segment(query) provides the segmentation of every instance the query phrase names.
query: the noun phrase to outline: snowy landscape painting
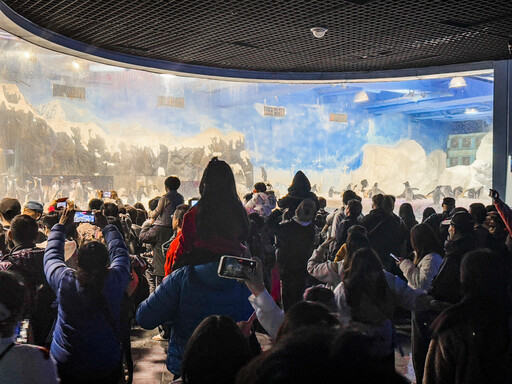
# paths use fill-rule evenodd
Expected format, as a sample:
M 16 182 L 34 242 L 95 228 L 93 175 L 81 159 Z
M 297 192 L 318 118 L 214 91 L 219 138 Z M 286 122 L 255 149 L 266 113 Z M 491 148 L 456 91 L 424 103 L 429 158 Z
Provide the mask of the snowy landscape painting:
M 399 199 L 417 201 L 416 205 L 438 204 L 442 196 L 452 196 L 469 201 L 484 199 L 485 191 L 492 186 L 492 133 L 493 71 L 457 77 L 463 80 L 454 87 L 453 76 L 424 79 L 326 84 L 291 84 L 234 82 L 157 74 L 102 65 L 41 49 L 2 31 L 0 38 L 0 170 L 2 176 L 0 195 L 15 194 L 24 200 L 41 193 L 43 199 L 52 198 L 56 185 L 65 186 L 70 194 L 76 189 L 115 188 L 128 200 L 135 200 L 162 192 L 163 179 L 170 175 L 179 175 L 188 197 L 197 196 L 197 185 L 203 169 L 212 156 L 218 156 L 231 164 L 241 196 L 251 190 L 255 181 L 269 182 L 279 195 L 284 195 L 295 172 L 301 169 L 308 176 L 316 193 L 335 202 L 345 189 L 353 189 L 367 197 L 376 191 L 396 195 Z

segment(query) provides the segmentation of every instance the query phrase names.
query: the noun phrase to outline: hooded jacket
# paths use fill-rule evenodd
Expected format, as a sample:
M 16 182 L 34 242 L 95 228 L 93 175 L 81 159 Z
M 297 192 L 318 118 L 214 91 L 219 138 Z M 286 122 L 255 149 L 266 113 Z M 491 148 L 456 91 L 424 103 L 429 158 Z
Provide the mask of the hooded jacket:
M 236 322 L 247 320 L 253 311 L 252 307 L 248 299 L 251 293 L 245 285 L 240 283 L 235 280 L 222 278 L 217 275 L 218 261 L 205 264 L 192 266 L 188 265 L 181 268 L 169 275 L 157 288 L 154 293 L 139 306 L 136 315 L 136 319 L 139 325 L 146 329 L 153 329 L 159 325 L 170 324 L 170 339 L 167 357 L 167 369 L 175 375 L 180 373 L 182 356 L 189 339 L 197 326 L 207 317 L 213 315 L 224 315 L 230 317 Z
M 288 189 L 288 194 L 279 200 L 277 204 L 282 210 L 288 208 L 289 211 L 293 214 L 298 206 L 302 200 L 307 199 L 311 199 L 314 201 L 317 211 L 320 207 L 317 196 L 311 191 L 311 185 L 306 175 L 302 171 L 298 171 L 293 178 L 291 186 Z

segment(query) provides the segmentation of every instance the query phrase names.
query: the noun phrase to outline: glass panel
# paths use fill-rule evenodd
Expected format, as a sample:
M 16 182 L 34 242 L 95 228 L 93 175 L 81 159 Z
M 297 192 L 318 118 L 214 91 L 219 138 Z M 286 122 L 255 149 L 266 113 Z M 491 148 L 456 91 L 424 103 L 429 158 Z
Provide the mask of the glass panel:
M 416 211 L 433 204 L 438 208 L 442 196 L 455 196 L 464 207 L 477 200 L 488 201 L 479 191 L 492 186 L 492 123 L 494 78 L 492 71 L 465 77 L 466 87 L 450 88 L 450 78 L 433 78 L 412 80 L 322 84 L 298 84 L 233 82 L 164 75 L 103 65 L 46 50 L 23 41 L 5 32 L 0 32 L 0 151 L 1 195 L 17 196 L 23 201 L 31 199 L 45 201 L 68 195 L 84 206 L 96 189 L 116 190 L 127 203 L 143 202 L 163 192 L 163 180 L 170 175 L 178 175 L 182 181 L 181 191 L 187 198 L 198 195 L 197 185 L 205 166 L 212 156 L 219 156 L 232 166 L 241 196 L 250 191 L 256 181 L 266 181 L 280 197 L 285 195 L 295 172 L 302 169 L 309 178 L 314 192 L 327 198 L 329 207 L 340 207 L 343 190 L 354 189 L 364 197 L 364 213 L 371 208 L 370 196 L 380 191 L 397 196 L 397 205 L 411 199 Z

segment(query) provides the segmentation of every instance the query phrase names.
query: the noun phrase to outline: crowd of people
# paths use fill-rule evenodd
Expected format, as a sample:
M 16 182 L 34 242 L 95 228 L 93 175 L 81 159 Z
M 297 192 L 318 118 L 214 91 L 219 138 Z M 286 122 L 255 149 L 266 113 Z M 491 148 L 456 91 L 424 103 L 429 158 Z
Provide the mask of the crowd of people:
M 165 195 L 150 200 L 147 208 L 141 203 L 127 205 L 114 193 L 105 195 L 102 191 L 84 207 L 77 207 L 73 201 L 53 201 L 46 207 L 39 201 L 28 201 L 23 207 L 15 197 L 8 196 L 0 200 L 0 383 L 109 383 L 132 382 L 133 368 L 129 334 L 134 325 L 159 331 L 154 340 L 168 340 L 166 364 L 176 383 L 284 383 L 296 382 L 347 383 L 407 383 L 395 370 L 395 349 L 400 347 L 394 327 L 398 317 L 410 313 L 413 364 L 417 383 L 465 383 L 512 382 L 511 288 L 512 210 L 491 189 L 492 206 L 474 203 L 467 210 L 447 196 L 442 202 L 442 213 L 426 207 L 420 220 L 409 203 L 403 203 L 395 214 L 396 197 L 379 193 L 372 195 L 372 210 L 364 215 L 360 196 L 350 189 L 342 194 L 342 206 L 329 213 L 324 198 L 316 196 L 305 173 L 298 171 L 294 177 L 286 195 L 278 200 L 265 182 L 256 183 L 252 192 L 239 199 L 231 166 L 214 157 L 205 168 L 199 187 L 200 198 L 185 202 L 177 176 L 165 179 Z M 224 255 L 252 261 L 255 267 L 232 279 L 222 274 L 219 264 Z M 266 333 L 273 343 L 263 352 L 256 335 Z

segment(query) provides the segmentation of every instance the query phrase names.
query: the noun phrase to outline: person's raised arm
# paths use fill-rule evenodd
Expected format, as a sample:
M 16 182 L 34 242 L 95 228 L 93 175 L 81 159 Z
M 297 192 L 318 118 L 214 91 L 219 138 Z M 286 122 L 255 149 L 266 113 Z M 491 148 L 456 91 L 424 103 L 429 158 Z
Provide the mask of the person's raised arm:
M 512 236 L 512 212 L 511 208 L 500 199 L 499 194 L 496 190 L 491 189 L 489 194 L 492 199 L 495 206 L 500 216 L 505 224 L 509 234 Z
M 109 225 L 105 216 L 100 212 L 95 212 L 95 224 L 102 229 L 103 234 L 108 247 L 110 262 L 110 269 L 118 270 L 124 273 L 129 277 L 130 271 L 130 263 L 129 252 L 123 237 L 119 232 L 116 226 L 112 224 Z
M 67 271 L 71 271 L 72 270 L 65 265 L 64 251 L 67 229 L 73 223 L 75 211 L 73 203 L 68 200 L 68 206 L 62 216 L 58 224 L 55 224 L 51 230 L 46 247 L 43 261 L 44 267 L 44 273 L 49 284 L 56 293 L 57 291 L 61 280 Z
M 307 268 L 309 274 L 322 282 L 337 286 L 341 281 L 339 270 L 341 263 L 334 263 L 326 259 L 325 254 L 329 246 L 335 239 L 333 238 L 329 238 L 313 251 L 312 255 L 308 261 Z
M 263 327 L 275 341 L 278 331 L 284 320 L 284 313 L 281 308 L 279 308 L 264 286 L 263 277 L 262 264 L 259 259 L 253 259 L 257 264 L 257 266 L 254 274 L 250 274 L 243 280 L 249 289 L 253 294 L 248 298 L 255 311 L 258 319 Z

